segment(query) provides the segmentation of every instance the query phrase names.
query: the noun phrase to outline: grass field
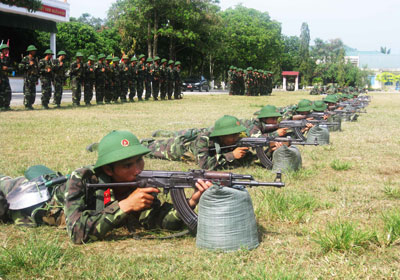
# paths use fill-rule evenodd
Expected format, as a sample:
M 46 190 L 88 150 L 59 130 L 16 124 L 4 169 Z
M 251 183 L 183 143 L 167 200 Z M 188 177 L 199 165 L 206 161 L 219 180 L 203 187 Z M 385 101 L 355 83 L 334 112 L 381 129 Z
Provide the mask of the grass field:
M 278 190 L 264 188 L 250 189 L 259 228 L 261 243 L 257 249 L 250 251 L 243 250 L 231 253 L 213 252 L 196 249 L 194 236 L 170 240 L 137 240 L 130 238 L 122 231 L 115 231 L 107 240 L 78 246 L 71 243 L 64 229 L 45 227 L 33 229 L 21 228 L 11 225 L 0 225 L 0 279 L 70 279 L 74 278 L 101 279 L 399 279 L 400 241 L 400 145 L 399 133 L 400 94 L 372 93 L 372 102 L 356 123 L 343 123 L 343 132 L 331 132 L 331 145 L 319 147 L 301 147 L 304 169 L 284 176 L 286 188 Z M 186 128 L 211 126 L 215 120 L 225 114 L 248 118 L 263 105 L 272 104 L 279 106 L 297 103 L 301 98 L 320 99 L 304 92 L 288 93 L 279 92 L 270 97 L 247 97 L 222 95 L 208 96 L 185 96 L 184 100 L 163 102 L 148 102 L 55 110 L 13 111 L 0 113 L 0 173 L 19 177 L 28 166 L 42 164 L 67 174 L 78 167 L 96 162 L 96 154 L 86 152 L 85 147 L 114 129 L 129 129 L 140 138 L 150 137 L 152 131 L 159 129 L 177 130 Z M 195 163 L 171 162 L 146 159 L 146 169 L 183 170 L 196 167 Z M 235 170 L 236 173 L 251 174 L 261 181 L 273 180 L 274 174 L 258 166 Z

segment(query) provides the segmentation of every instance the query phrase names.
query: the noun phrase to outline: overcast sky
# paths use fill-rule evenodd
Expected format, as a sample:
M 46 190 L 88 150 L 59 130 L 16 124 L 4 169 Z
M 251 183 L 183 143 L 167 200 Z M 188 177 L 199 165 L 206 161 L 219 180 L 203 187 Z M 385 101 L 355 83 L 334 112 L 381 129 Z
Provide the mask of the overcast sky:
M 379 50 L 382 45 L 392 49 L 392 54 L 400 54 L 400 0 L 385 0 L 381 1 L 371 0 L 249 0 L 245 1 L 229 0 L 220 0 L 220 5 L 223 10 L 241 3 L 248 8 L 254 8 L 263 12 L 268 12 L 271 18 L 282 24 L 282 34 L 300 36 L 300 27 L 303 22 L 307 22 L 309 26 L 312 41 L 316 38 L 320 38 L 324 40 L 339 38 L 347 45 L 358 50 Z M 115 0 L 68 0 L 70 7 L 70 16 L 77 17 L 86 12 L 96 17 L 105 18 L 108 9 Z

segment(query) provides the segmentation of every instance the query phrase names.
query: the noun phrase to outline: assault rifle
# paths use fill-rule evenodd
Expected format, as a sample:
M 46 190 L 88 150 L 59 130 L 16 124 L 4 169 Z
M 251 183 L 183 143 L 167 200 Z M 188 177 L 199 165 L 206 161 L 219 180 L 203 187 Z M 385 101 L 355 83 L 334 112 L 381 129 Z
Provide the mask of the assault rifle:
M 197 226 L 197 215 L 189 205 L 184 190 L 186 188 L 195 188 L 196 182 L 200 179 L 213 182 L 228 187 L 243 189 L 245 185 L 251 187 L 268 186 L 280 188 L 286 186 L 281 180 L 281 173 L 278 172 L 274 181 L 275 182 L 259 182 L 254 180 L 253 176 L 223 172 L 200 170 L 191 170 L 187 172 L 177 171 L 158 171 L 146 170 L 138 174 L 135 182 L 116 183 L 96 184 L 87 183 L 86 185 L 87 189 L 92 188 L 98 189 L 119 188 L 123 187 L 142 188 L 150 186 L 163 189 L 164 194 L 170 193 L 174 207 L 178 212 L 180 217 L 192 232 L 196 232 Z

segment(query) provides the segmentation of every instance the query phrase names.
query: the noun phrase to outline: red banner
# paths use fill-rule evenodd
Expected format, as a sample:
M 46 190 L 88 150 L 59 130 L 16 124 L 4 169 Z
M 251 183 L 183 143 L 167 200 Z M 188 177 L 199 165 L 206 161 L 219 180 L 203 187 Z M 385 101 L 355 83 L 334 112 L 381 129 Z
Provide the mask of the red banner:
M 41 12 L 52 14 L 58 16 L 65 17 L 66 15 L 66 10 L 54 7 L 53 7 L 46 5 L 42 5 L 42 7 L 38 10 Z

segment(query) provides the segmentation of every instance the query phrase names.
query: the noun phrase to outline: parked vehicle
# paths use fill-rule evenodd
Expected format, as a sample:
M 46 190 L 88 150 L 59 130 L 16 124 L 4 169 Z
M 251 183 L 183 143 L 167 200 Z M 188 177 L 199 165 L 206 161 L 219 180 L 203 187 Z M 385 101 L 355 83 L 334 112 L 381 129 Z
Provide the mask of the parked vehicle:
M 204 90 L 207 92 L 210 90 L 208 82 L 202 75 L 199 79 L 199 77 L 192 77 L 185 79 L 182 85 L 182 90 L 185 91 L 192 91 L 197 90 L 200 92 Z

